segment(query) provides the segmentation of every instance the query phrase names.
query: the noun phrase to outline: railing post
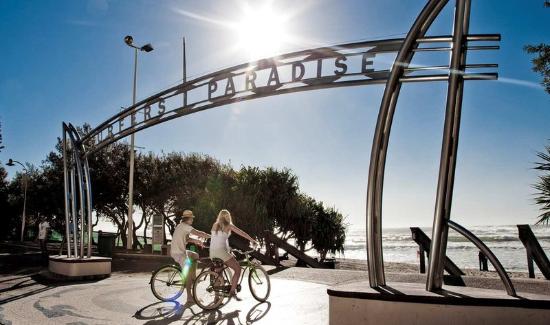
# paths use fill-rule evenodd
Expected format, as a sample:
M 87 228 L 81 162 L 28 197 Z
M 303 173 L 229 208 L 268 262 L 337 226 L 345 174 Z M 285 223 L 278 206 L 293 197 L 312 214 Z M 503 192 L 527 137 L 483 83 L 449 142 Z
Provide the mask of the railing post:
M 529 278 L 535 278 L 534 267 L 533 257 L 530 249 L 527 249 L 527 264 L 528 268 Z
M 425 254 L 425 250 L 420 247 L 419 250 L 419 264 L 420 262 L 419 269 L 420 273 L 423 274 L 426 272 Z

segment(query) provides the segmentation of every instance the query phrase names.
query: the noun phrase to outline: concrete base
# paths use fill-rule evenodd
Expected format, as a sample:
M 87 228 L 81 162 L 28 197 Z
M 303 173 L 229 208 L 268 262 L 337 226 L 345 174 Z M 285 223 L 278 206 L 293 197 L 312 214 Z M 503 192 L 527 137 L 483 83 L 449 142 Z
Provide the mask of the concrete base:
M 328 289 L 329 299 L 329 321 L 330 325 L 351 324 L 419 324 L 425 325 L 434 324 L 493 324 L 497 325 L 514 324 L 547 324 L 550 317 L 550 296 L 519 293 L 520 298 L 510 297 L 503 291 L 463 287 L 446 286 L 444 290 L 437 294 L 425 291 L 425 284 L 411 283 L 392 283 L 385 287 L 376 290 L 369 287 L 368 282 L 364 281 L 338 286 Z
M 95 257 L 95 256 L 88 258 L 69 258 L 65 255 L 54 255 L 49 257 L 49 271 L 55 274 L 71 277 L 96 276 L 108 276 L 111 272 L 111 258 L 103 257 Z

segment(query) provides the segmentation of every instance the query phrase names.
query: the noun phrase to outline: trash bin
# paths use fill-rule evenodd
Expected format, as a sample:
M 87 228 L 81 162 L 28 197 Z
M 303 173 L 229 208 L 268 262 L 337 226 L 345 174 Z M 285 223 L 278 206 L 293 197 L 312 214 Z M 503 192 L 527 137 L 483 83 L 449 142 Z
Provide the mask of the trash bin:
M 162 255 L 166 256 L 170 254 L 170 245 L 162 245 L 161 248 Z
M 144 244 L 143 247 L 143 253 L 150 254 L 152 254 L 152 244 Z
M 102 233 L 98 234 L 98 252 L 99 256 L 110 257 L 112 257 L 112 255 L 115 245 L 116 238 L 117 236 L 116 234 L 106 233 Z
M 333 258 L 328 258 L 324 260 L 323 263 L 324 266 L 330 269 L 335 269 L 338 262 Z

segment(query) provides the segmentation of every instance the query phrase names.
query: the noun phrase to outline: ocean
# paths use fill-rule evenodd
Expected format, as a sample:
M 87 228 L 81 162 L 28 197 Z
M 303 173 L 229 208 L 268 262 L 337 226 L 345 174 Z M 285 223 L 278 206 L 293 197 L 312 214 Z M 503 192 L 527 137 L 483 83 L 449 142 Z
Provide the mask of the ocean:
M 501 226 L 473 226 L 467 228 L 484 242 L 493 252 L 500 261 L 507 271 L 516 271 L 527 272 L 527 260 L 525 248 L 519 239 L 517 227 L 513 225 L 505 225 Z M 409 228 L 388 228 L 383 230 L 383 253 L 385 262 L 397 262 L 418 264 L 419 260 L 417 255 L 418 245 L 411 239 L 411 232 Z M 447 250 L 447 256 L 453 260 L 458 267 L 465 268 L 479 268 L 478 254 L 479 250 L 463 236 L 450 229 Z M 347 231 L 345 246 L 345 254 L 336 254 L 336 258 L 345 258 L 367 260 L 366 245 L 366 229 L 352 228 Z M 545 252 L 550 259 L 550 226 L 530 226 Z M 420 227 L 431 239 L 431 227 Z M 489 261 L 489 269 L 494 270 L 491 265 Z M 539 271 L 535 263 L 535 272 Z
M 527 261 L 525 249 L 518 236 L 517 226 L 513 225 L 471 226 L 466 228 L 482 240 L 493 252 L 508 271 L 516 271 L 527 272 Z M 418 264 L 419 260 L 417 253 L 418 245 L 411 239 L 411 232 L 409 228 L 384 228 L 383 233 L 383 250 L 385 262 L 398 262 L 414 264 Z M 479 268 L 478 256 L 478 249 L 464 237 L 450 229 L 447 251 L 447 255 L 461 268 Z M 366 245 L 366 229 L 352 226 L 347 230 L 344 254 L 336 254 L 335 258 L 345 258 L 363 260 L 367 260 Z M 550 259 L 550 226 L 532 225 L 531 227 L 540 244 Z M 99 225 L 94 230 L 99 230 L 116 232 L 116 228 L 108 222 L 100 220 Z M 431 227 L 420 227 L 425 232 L 431 239 Z M 308 253 L 315 257 L 314 250 Z M 493 269 L 489 261 L 489 270 Z M 539 272 L 537 267 L 535 263 L 535 271 Z M 147 236 L 151 236 L 150 230 Z

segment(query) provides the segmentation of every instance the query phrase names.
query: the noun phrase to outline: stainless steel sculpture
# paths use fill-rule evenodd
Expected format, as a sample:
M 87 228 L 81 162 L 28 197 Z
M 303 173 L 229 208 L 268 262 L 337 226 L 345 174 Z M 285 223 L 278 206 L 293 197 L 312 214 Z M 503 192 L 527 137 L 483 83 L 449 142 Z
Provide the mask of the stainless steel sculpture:
M 502 281 L 504 285 L 508 295 L 513 296 L 517 296 L 515 289 L 509 277 L 504 268 L 498 259 L 488 247 L 476 236 L 465 228 L 455 222 L 451 220 L 448 220 L 448 226 L 462 235 L 472 242 L 491 262 L 493 266 L 497 272 Z
M 468 33 L 470 10 L 470 0 L 456 0 L 451 59 L 447 97 L 446 110 L 440 164 L 432 237 L 431 253 L 428 272 L 427 290 L 434 291 L 442 288 L 443 280 L 443 266 L 442 259 L 445 255 L 448 235 L 448 222 L 450 218 L 452 198 L 456 165 L 456 158 L 458 145 L 462 100 L 464 81 L 462 77 L 466 60 L 466 41 L 465 37 Z
M 63 123 L 63 156 L 64 172 L 65 194 L 65 218 L 67 245 L 67 257 L 82 258 L 86 257 L 91 258 L 92 232 L 92 203 L 91 182 L 87 158 L 84 154 L 86 149 L 76 129 L 70 124 Z M 84 250 L 85 238 L 87 246 L 86 254 L 84 254 Z M 70 251 L 72 247 L 75 251 Z
M 514 295 L 513 288 L 498 260 L 473 234 L 449 220 L 453 190 L 464 80 L 495 80 L 498 76 L 495 72 L 469 73 L 469 69 L 497 68 L 496 64 L 480 63 L 466 64 L 466 54 L 468 50 L 497 50 L 499 45 L 470 45 L 474 42 L 499 42 L 501 36 L 497 34 L 484 34 L 472 35 L 468 34 L 470 5 L 470 0 L 456 0 L 452 35 L 434 36 L 425 36 L 432 23 L 446 5 L 448 0 L 428 0 L 404 39 L 393 39 L 351 43 L 300 51 L 230 67 L 183 83 L 142 100 L 108 119 L 92 130 L 81 139 L 72 125 L 63 124 L 63 143 L 65 174 L 66 209 L 66 221 L 80 226 L 82 236 L 79 243 L 73 242 L 76 257 L 78 244 L 83 258 L 83 241 L 84 217 L 88 217 L 88 258 L 90 254 L 91 230 L 91 187 L 87 155 L 136 132 L 167 121 L 205 110 L 251 99 L 309 90 L 385 83 L 385 88 L 379 111 L 371 152 L 367 193 L 367 246 L 369 281 L 372 287 L 385 286 L 382 245 L 382 197 L 385 165 L 392 123 L 401 86 L 404 82 L 427 82 L 444 81 L 448 83 L 446 111 L 432 239 L 429 270 L 426 288 L 430 291 L 441 290 L 443 274 L 443 260 L 446 248 L 449 223 L 487 254 L 499 272 L 509 294 Z M 410 65 L 415 53 L 447 51 L 451 53 L 449 66 L 414 67 Z M 397 53 L 392 65 L 385 69 L 375 69 L 374 62 L 378 54 Z M 330 64 L 334 71 L 327 74 L 326 64 Z M 67 161 L 69 150 L 72 158 L 68 167 Z M 84 143 L 94 143 L 90 148 L 85 148 Z M 183 107 L 181 100 L 175 100 L 183 95 Z M 66 246 L 71 252 L 71 243 Z M 78 190 L 79 200 L 75 197 Z

